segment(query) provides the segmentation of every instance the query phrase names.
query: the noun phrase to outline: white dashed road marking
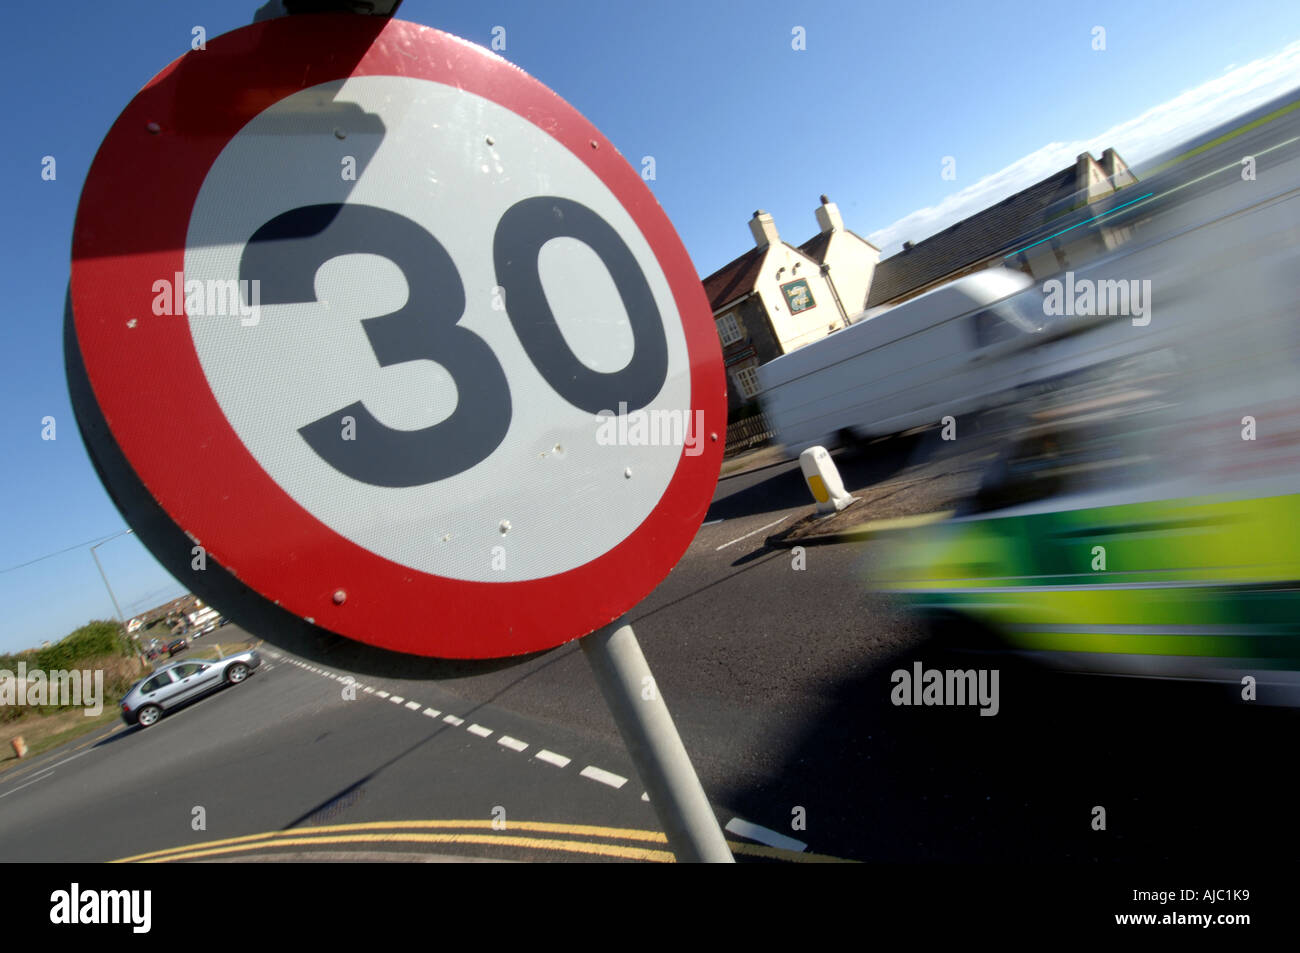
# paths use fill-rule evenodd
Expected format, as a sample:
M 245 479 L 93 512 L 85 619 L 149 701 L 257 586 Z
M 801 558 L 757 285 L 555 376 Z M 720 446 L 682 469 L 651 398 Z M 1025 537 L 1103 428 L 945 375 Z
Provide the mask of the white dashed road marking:
M 765 845 L 795 851 L 807 851 L 806 843 L 759 825 L 734 817 L 724 826 L 727 831 Z M 374 694 L 413 711 L 420 710 L 423 703 L 368 686 L 361 686 L 352 675 L 341 676 L 274 653 L 267 652 L 272 657 L 288 661 L 327 677 L 361 687 L 367 694 Z M 581 776 L 615 789 L 620 789 L 629 782 L 627 778 L 589 764 L 579 772 Z M 562 769 L 568 766 L 572 759 L 544 748 L 535 752 L 535 759 Z M 497 743 L 519 753 L 526 751 L 530 744 L 508 735 L 498 735 Z M 56 766 L 72 759 L 68 758 L 33 776 L 27 783 L 1 794 L 0 798 L 49 777 Z M 790 517 L 784 517 L 716 548 L 722 549 L 755 535 L 784 521 Z M 486 738 L 494 734 L 494 730 L 472 722 L 465 730 L 479 737 Z M 456 728 L 465 724 L 465 719 L 448 713 L 441 720 Z M 424 707 L 422 715 L 436 719 L 443 714 L 437 709 Z M 648 793 L 639 795 L 642 802 L 650 801 Z
M 755 824 L 734 817 L 726 824 L 725 829 L 730 832 L 754 841 L 773 847 L 796 851 L 803 851 L 807 849 L 807 844 L 803 842 Z
M 580 771 L 580 775 L 618 789 L 627 783 L 627 779 L 616 774 L 604 770 L 594 766 L 589 766 Z
M 779 519 L 746 534 L 721 545 L 717 547 L 715 551 L 719 551 L 765 530 L 775 526 L 791 517 L 787 516 Z
M 51 770 L 69 762 L 74 759 L 82 757 L 91 753 L 91 750 L 86 750 L 62 759 L 49 765 L 47 769 L 41 769 L 44 770 Z
M 23 784 L 18 786 L 0 795 L 0 799 L 38 782 L 51 776 L 53 772 L 53 767 L 44 770 L 36 775 L 30 780 Z

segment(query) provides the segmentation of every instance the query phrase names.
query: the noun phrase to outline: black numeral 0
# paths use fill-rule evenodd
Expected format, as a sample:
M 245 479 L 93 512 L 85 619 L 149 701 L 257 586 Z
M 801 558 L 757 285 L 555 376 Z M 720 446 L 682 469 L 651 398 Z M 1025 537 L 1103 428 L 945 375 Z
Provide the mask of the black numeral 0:
M 386 427 L 359 400 L 300 428 L 299 433 L 321 458 L 344 475 L 371 485 L 406 488 L 435 482 L 465 471 L 490 456 L 505 438 L 513 414 L 509 386 L 498 360 L 482 338 L 458 325 L 466 303 L 463 283 L 445 247 L 417 223 L 397 213 L 367 205 L 334 203 L 300 207 L 276 216 L 253 233 L 239 263 L 241 280 L 261 280 L 261 304 L 314 303 L 314 278 L 321 265 L 340 255 L 364 253 L 385 256 L 402 270 L 410 290 L 406 306 L 390 314 L 361 321 L 380 367 L 416 360 L 434 360 L 449 372 L 458 390 L 458 403 L 450 417 L 430 427 L 409 431 Z M 568 403 L 594 414 L 626 402 L 628 411 L 642 408 L 656 397 L 667 377 L 667 345 L 661 317 L 638 262 L 616 231 L 590 209 L 568 199 L 538 196 L 514 204 L 497 224 L 493 252 L 498 284 L 506 290 L 506 312 L 528 356 L 543 377 Z M 547 240 L 571 236 L 591 248 L 609 271 L 629 319 L 634 339 L 634 355 L 626 367 L 613 373 L 595 372 L 580 362 L 565 341 L 541 286 L 538 257 Z M 341 417 L 357 419 L 357 440 L 341 440 Z
M 499 220 L 494 239 L 494 261 L 499 285 L 505 289 L 506 310 L 525 351 L 544 378 L 568 403 L 594 414 L 606 409 L 617 412 L 619 402 L 626 402 L 629 412 L 650 404 L 662 387 L 667 377 L 667 344 L 660 313 L 640 265 L 614 228 L 589 208 L 568 199 L 542 196 L 522 200 L 511 207 Z M 539 272 L 539 252 L 546 242 L 556 237 L 571 237 L 584 243 L 596 253 L 608 271 L 619 294 L 633 332 L 634 352 L 631 361 L 621 370 L 609 373 L 594 371 L 578 360 L 566 343 L 545 296 Z

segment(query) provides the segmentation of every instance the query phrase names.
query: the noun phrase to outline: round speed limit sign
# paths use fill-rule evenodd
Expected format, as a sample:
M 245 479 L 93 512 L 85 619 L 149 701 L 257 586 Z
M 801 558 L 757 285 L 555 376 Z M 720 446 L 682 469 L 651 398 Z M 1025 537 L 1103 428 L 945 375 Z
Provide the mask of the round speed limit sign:
M 440 32 L 398 20 L 359 29 L 359 17 L 285 17 L 235 30 L 174 61 L 131 102 L 109 132 L 89 172 L 75 223 L 71 291 L 76 338 L 95 401 L 138 481 L 202 553 L 266 599 L 330 631 L 379 647 L 444 658 L 498 658 L 551 647 L 610 623 L 649 593 L 677 562 L 698 529 L 715 487 L 725 436 L 725 388 L 718 340 L 700 282 L 672 226 L 637 173 L 593 126 L 547 88 L 490 52 Z

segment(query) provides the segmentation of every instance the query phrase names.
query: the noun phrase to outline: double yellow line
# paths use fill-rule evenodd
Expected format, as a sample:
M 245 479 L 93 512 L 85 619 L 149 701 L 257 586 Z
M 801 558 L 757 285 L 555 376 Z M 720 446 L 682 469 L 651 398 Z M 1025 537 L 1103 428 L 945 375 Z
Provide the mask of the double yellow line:
M 504 830 L 493 830 L 491 819 L 449 819 L 354 823 L 267 832 L 154 851 L 122 858 L 115 863 L 139 862 L 152 863 L 216 858 L 291 847 L 309 848 L 332 845 L 417 844 L 497 846 L 648 862 L 673 863 L 674 857 L 662 832 L 634 829 L 532 821 L 507 821 Z M 844 862 L 840 858 L 731 841 L 727 842 L 734 853 L 769 859 L 797 862 Z

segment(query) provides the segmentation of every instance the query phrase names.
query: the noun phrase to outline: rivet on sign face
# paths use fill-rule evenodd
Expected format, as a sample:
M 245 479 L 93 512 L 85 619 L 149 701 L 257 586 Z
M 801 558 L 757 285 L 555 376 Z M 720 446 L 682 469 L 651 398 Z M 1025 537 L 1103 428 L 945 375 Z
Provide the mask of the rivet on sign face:
M 624 473 L 625 478 L 630 479 L 632 476 L 632 470 L 630 467 L 626 467 Z
M 337 139 L 342 140 L 346 138 L 346 132 L 337 127 L 332 131 Z
M 132 328 L 136 327 L 138 322 L 137 319 L 134 318 L 127 321 L 127 327 Z
M 504 520 L 500 522 L 499 530 L 502 535 L 507 534 L 511 528 L 511 524 L 508 520 Z
M 598 149 L 600 144 L 595 140 L 590 140 L 590 144 L 593 149 Z
M 557 443 L 554 447 L 552 451 L 556 454 L 563 454 L 563 449 L 561 445 Z
M 310 624 L 315 624 L 315 620 L 314 617 L 305 617 L 304 621 Z
M 161 126 L 156 122 L 150 121 L 152 122 L 147 123 L 146 128 L 149 133 L 155 135 L 161 133 Z
M 346 601 L 347 595 L 345 591 L 340 589 L 333 592 L 333 602 L 337 605 L 341 605 Z
M 718 438 L 717 432 L 713 432 L 709 435 L 712 442 L 716 442 Z
M 492 136 L 486 136 L 485 138 L 486 144 L 490 146 L 494 145 L 495 141 Z

